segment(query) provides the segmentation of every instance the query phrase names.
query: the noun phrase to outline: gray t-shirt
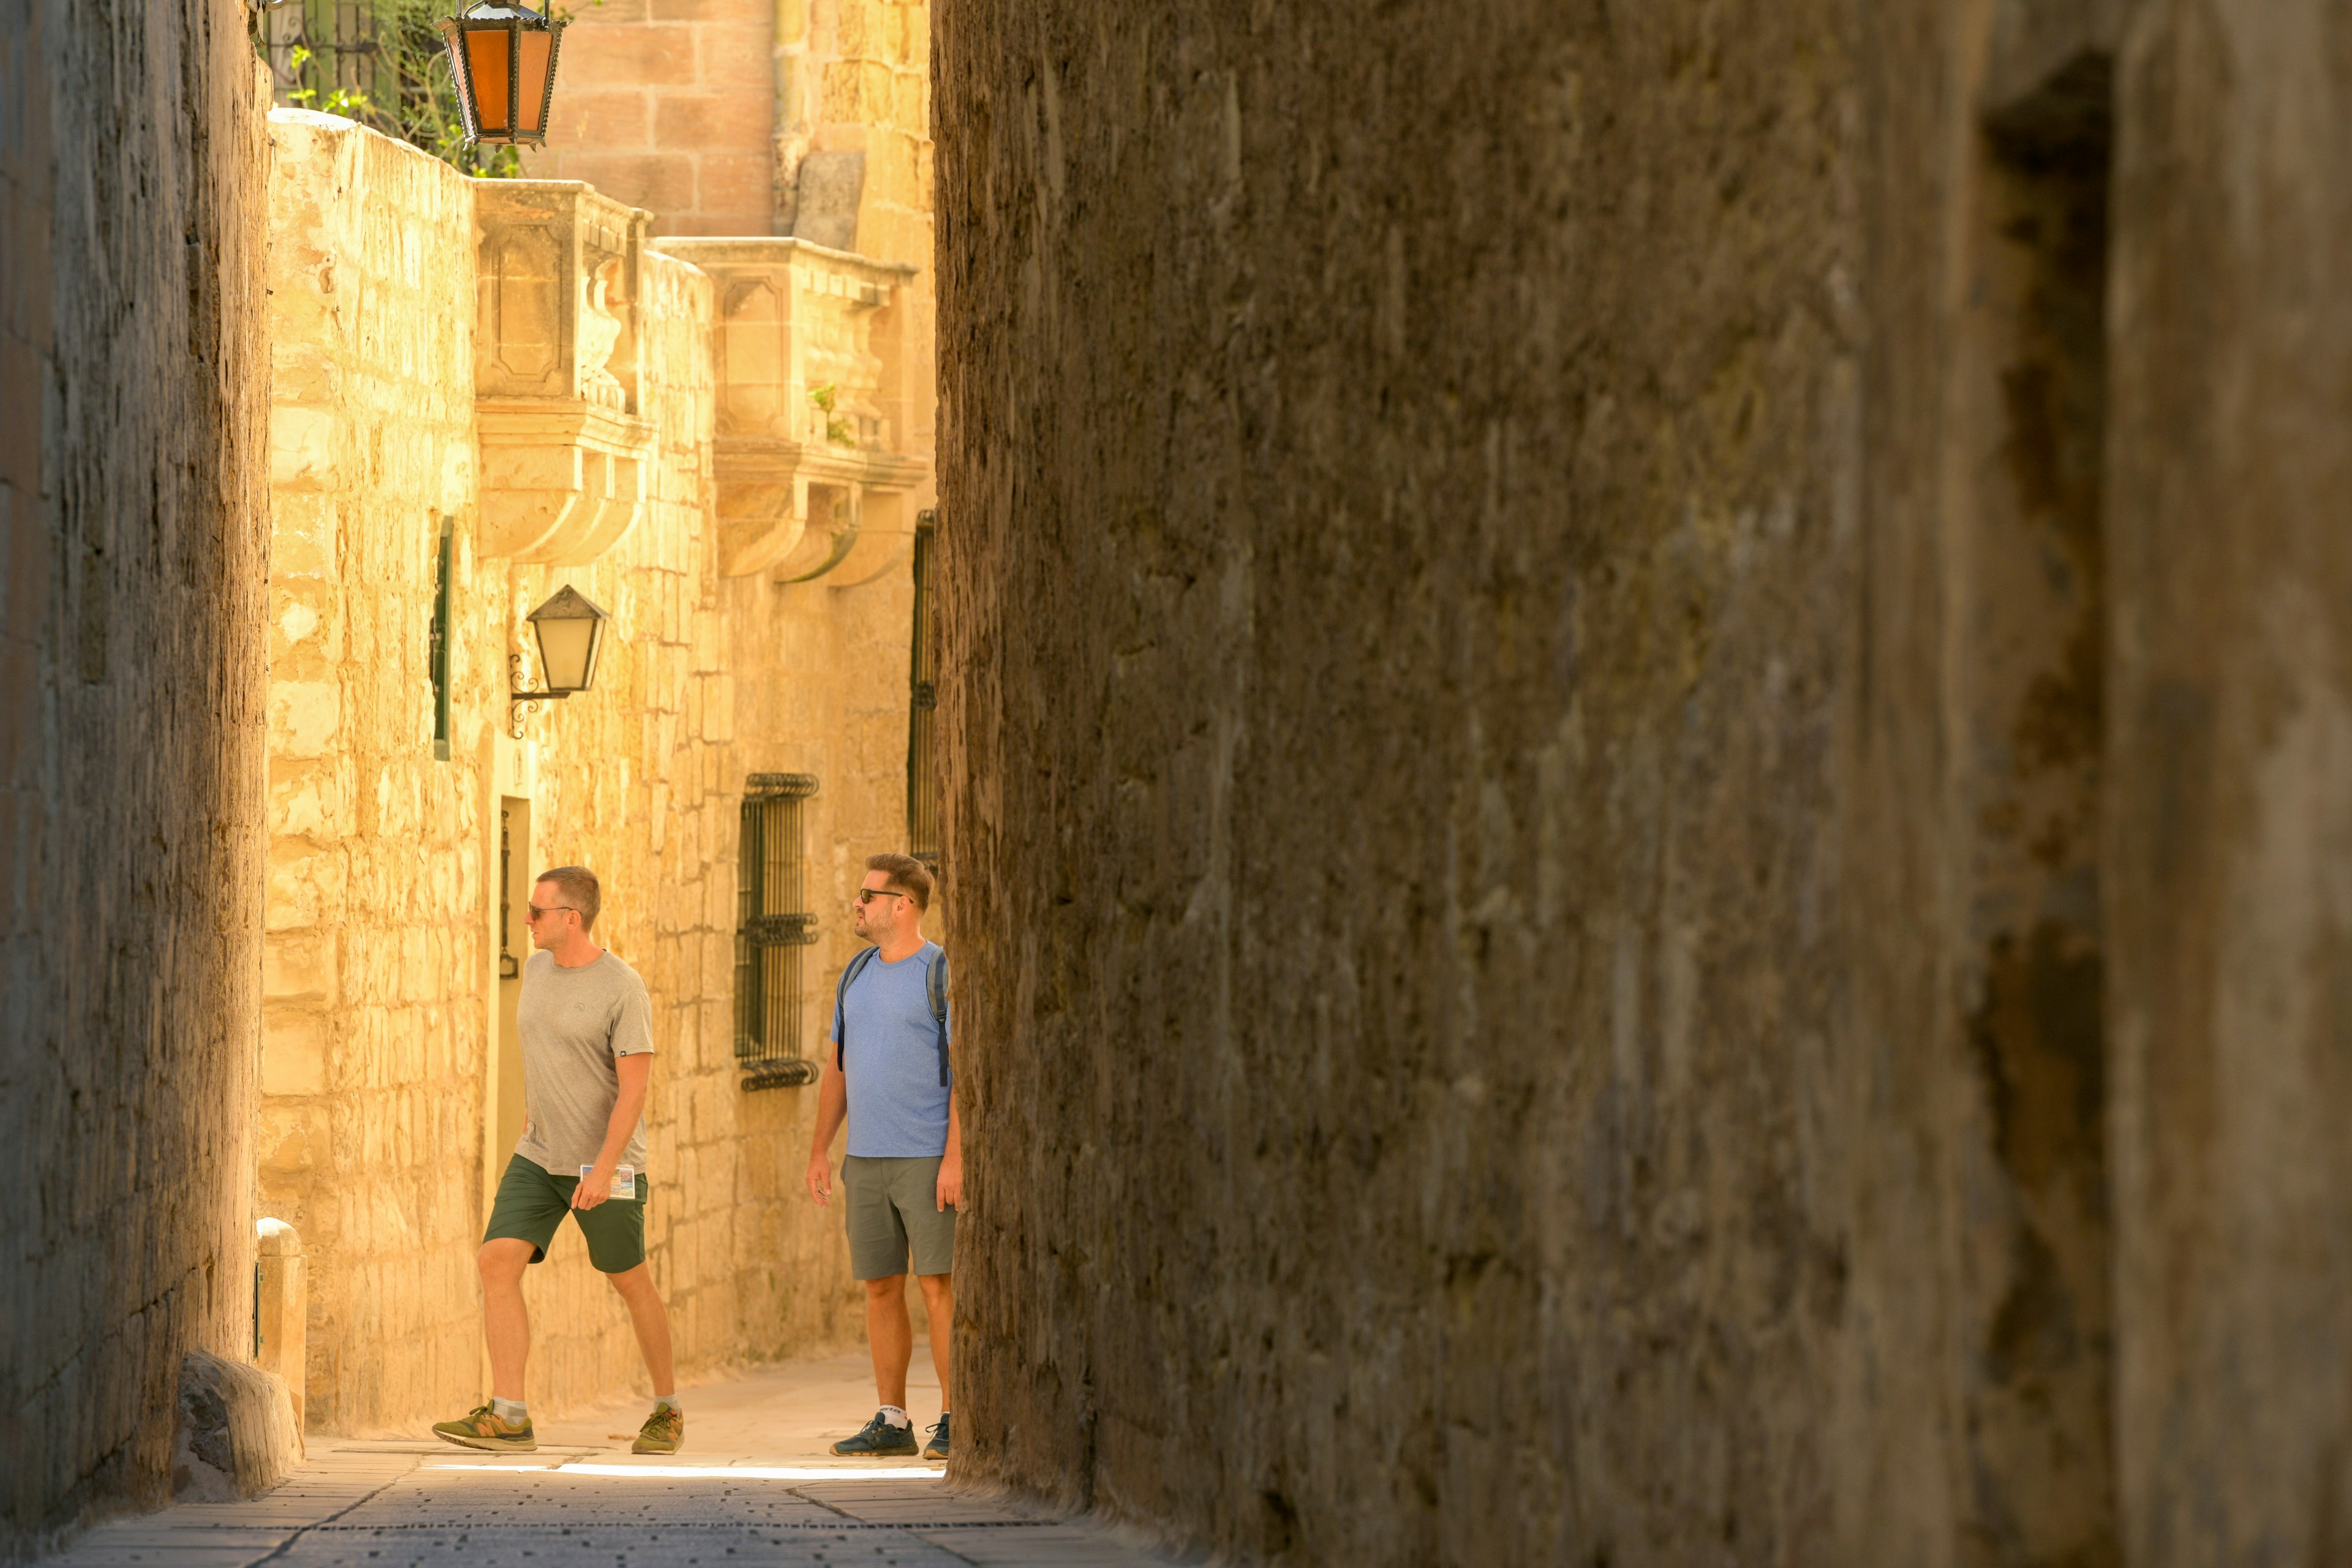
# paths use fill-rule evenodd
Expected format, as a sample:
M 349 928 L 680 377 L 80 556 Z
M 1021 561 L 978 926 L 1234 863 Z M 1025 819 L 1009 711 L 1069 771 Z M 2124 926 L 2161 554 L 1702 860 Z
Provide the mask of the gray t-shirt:
M 557 1176 L 577 1179 L 580 1165 L 593 1163 L 602 1150 L 618 1094 L 617 1057 L 653 1051 L 648 991 L 632 967 L 608 951 L 588 965 L 566 969 L 544 951 L 533 952 L 524 966 L 516 1016 L 524 1068 L 526 1126 L 514 1152 Z M 620 1163 L 644 1170 L 645 1130 L 642 1116 Z

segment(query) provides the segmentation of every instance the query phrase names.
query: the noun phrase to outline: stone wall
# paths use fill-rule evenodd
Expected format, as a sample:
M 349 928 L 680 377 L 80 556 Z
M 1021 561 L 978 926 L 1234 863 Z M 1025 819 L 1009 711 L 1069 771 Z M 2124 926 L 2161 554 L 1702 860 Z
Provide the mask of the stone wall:
M 561 79 L 547 146 L 524 154 L 534 177 L 586 180 L 614 197 L 653 211 L 659 232 L 682 236 L 795 235 L 876 258 L 930 265 L 929 5 L 908 0 L 612 0 L 577 14 L 563 37 Z
M 2336 45 L 2345 20 L 2327 5 L 2300 0 L 2243 8 L 2141 5 L 2116 59 L 2109 543 L 2114 608 L 2109 718 L 2111 801 L 2119 1483 L 2130 1563 L 2340 1562 L 2351 1554 L 2352 1331 L 2341 1309 L 2352 1268 L 2352 1164 L 2336 1121 L 2352 1060 L 2347 936 L 2352 923 L 2352 684 L 2341 610 L 2352 581 L 2342 502 L 2352 451 L 2352 387 L 2344 375 L 2352 303 L 2324 279 L 2352 233 L 2335 152 L 2352 120 L 2352 68 Z
M 971 1190 L 958 1349 L 966 1471 L 1094 1503 L 1233 1552 L 1297 1563 L 2324 1563 L 2346 1552 L 2345 1197 L 2327 1124 L 2342 1079 L 2347 666 L 2322 605 L 2344 597 L 2339 293 L 2322 284 L 2346 220 L 2329 161 L 2352 99 L 2326 6 L 2123 5 L 1125 6 L 955 0 L 939 42 L 950 879 L 958 888 Z
M 484 1029 L 481 925 L 485 720 L 505 672 L 496 638 L 460 634 L 453 643 L 457 731 L 444 761 L 436 758 L 427 644 L 442 519 L 468 522 L 474 491 L 472 183 L 431 156 L 322 114 L 280 110 L 271 115 L 272 295 L 269 867 L 259 1197 L 267 1212 L 297 1226 L 311 1259 L 307 1421 L 345 1431 L 436 1390 L 446 1403 L 476 1382 L 479 1330 L 453 1308 L 478 1289 L 466 1235 L 478 1232 Z M 474 563 L 456 551 L 461 592 Z
M 681 1374 L 830 1348 L 855 1328 L 856 1297 L 835 1211 L 820 1211 L 800 1191 L 814 1090 L 743 1091 L 734 1057 L 739 806 L 749 773 L 810 772 L 820 792 L 804 816 L 819 947 L 808 967 L 803 1049 L 814 1051 L 834 978 L 851 952 L 845 904 L 866 857 L 902 837 L 909 593 L 904 541 L 866 540 L 832 575 L 788 584 L 722 572 L 714 497 L 715 286 L 700 269 L 646 249 L 612 276 L 632 279 L 614 428 L 646 426 L 641 513 L 609 548 L 569 565 L 485 547 L 489 491 L 532 478 L 511 447 L 477 463 L 478 410 L 484 367 L 513 346 L 549 349 L 537 320 L 517 321 L 536 278 L 485 272 L 515 232 L 560 234 L 564 249 L 578 214 L 626 229 L 626 213 L 576 185 L 477 185 L 435 160 L 327 115 L 273 115 L 278 530 L 271 673 L 271 866 L 261 1200 L 301 1230 L 310 1255 L 309 1420 L 334 1432 L 414 1431 L 483 1393 L 473 1258 L 486 1204 L 512 1145 L 512 1104 L 500 1105 L 498 928 L 500 812 L 517 810 L 513 852 L 530 871 L 565 862 L 595 868 L 605 884 L 596 937 L 637 967 L 655 1000 L 657 1061 L 649 1116 L 652 1265 L 671 1310 Z M 555 1412 L 644 1389 L 627 1317 L 567 1234 L 528 1283 L 535 1327 L 530 1394 Z M 612 615 L 595 686 L 506 730 L 509 681 L 541 679 L 524 616 L 569 583 Z M 446 757 L 437 755 L 428 652 L 441 518 L 451 519 L 451 691 Z M 478 405 L 528 425 L 531 400 L 501 395 Z M 578 330 L 582 302 L 542 323 L 558 337 Z M 512 900 L 509 949 L 530 951 Z
M 783 232 L 774 226 L 775 26 L 780 0 L 607 0 L 593 8 L 579 7 L 562 41 L 560 73 L 546 148 L 527 154 L 527 170 L 533 177 L 584 180 L 620 200 L 652 210 L 665 234 L 751 236 Z
M 0 1558 L 89 1513 L 166 1494 L 181 1357 L 192 1348 L 249 1354 L 251 1328 L 250 1110 L 258 1002 L 263 487 L 261 102 L 235 0 L 109 7 L 13 0 L 0 7 L 0 1176 L 11 1195 L 0 1230 L 10 1304 L 0 1321 Z

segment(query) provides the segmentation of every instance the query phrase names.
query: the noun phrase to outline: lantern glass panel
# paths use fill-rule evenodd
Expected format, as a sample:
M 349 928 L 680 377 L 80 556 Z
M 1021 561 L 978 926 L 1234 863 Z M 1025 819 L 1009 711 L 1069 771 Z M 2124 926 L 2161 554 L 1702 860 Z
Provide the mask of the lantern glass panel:
M 519 76 L 520 101 L 512 130 L 520 136 L 544 136 L 554 34 L 549 30 L 530 29 L 519 31 L 520 72 Z
M 461 116 L 469 130 L 480 124 L 479 108 L 474 93 L 470 68 L 454 68 L 452 74 L 460 106 Z M 467 63 L 455 59 L 457 50 L 462 47 L 461 36 L 454 31 L 454 24 L 444 23 L 445 31 L 448 31 L 454 66 L 465 67 Z
M 476 97 L 479 137 L 503 139 L 511 135 L 510 54 L 514 35 L 509 29 L 502 26 L 468 28 L 463 36 Z
M 549 617 L 535 622 L 547 683 L 551 690 L 572 691 L 587 689 L 593 678 L 594 658 L 601 622 L 592 617 Z

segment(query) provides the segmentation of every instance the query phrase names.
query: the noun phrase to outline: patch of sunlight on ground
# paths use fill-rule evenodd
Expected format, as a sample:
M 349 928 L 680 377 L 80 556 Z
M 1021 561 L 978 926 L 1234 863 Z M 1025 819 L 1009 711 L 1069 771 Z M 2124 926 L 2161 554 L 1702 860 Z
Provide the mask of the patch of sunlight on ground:
M 566 1463 L 551 1472 L 554 1474 L 625 1478 L 747 1479 L 806 1481 L 943 1479 L 943 1472 L 936 1468 L 909 1467 L 856 1468 L 844 1467 L 679 1466 Z

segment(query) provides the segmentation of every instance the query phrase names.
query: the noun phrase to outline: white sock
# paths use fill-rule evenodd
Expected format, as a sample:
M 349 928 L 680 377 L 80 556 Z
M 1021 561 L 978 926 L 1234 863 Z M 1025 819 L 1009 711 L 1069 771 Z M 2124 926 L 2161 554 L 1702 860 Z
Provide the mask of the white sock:
M 886 1405 L 880 1407 L 880 1414 L 890 1426 L 897 1427 L 908 1427 L 912 1426 L 911 1418 L 904 1409 L 896 1405 Z
M 510 1424 L 524 1421 L 528 1416 L 527 1401 L 511 1401 L 494 1396 L 492 1402 L 494 1414 L 501 1420 Z
M 656 1409 L 666 1406 L 683 1415 L 683 1405 L 676 1395 L 656 1396 L 655 1405 Z

